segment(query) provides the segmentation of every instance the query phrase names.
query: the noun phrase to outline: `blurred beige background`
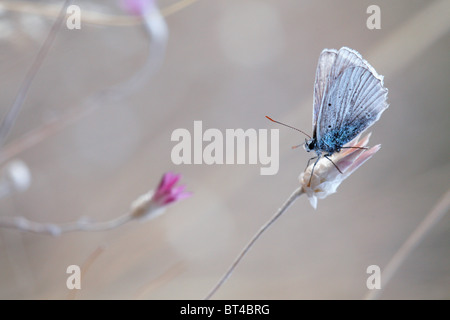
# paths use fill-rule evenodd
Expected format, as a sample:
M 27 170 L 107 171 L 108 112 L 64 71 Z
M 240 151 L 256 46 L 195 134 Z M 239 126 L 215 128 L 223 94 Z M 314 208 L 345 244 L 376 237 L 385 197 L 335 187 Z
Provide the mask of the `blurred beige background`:
M 250 238 L 295 189 L 309 156 L 303 149 L 291 150 L 291 146 L 305 141 L 302 135 L 280 126 L 280 169 L 276 176 L 260 176 L 259 165 L 174 165 L 171 161 L 171 132 L 179 127 L 193 131 L 193 120 L 202 120 L 204 129 L 251 128 L 278 128 L 264 118 L 266 114 L 311 133 L 313 83 L 317 59 L 322 49 L 348 46 L 360 52 L 385 79 L 390 107 L 372 128 L 371 146 L 380 143 L 383 149 L 340 186 L 336 194 L 319 201 L 317 211 L 302 196 L 276 224 L 265 233 L 214 298 L 223 299 L 362 299 L 366 293 L 367 266 L 375 264 L 383 267 L 449 188 L 450 175 L 449 116 L 450 1 L 394 1 L 200 0 L 166 17 L 170 32 L 165 61 L 158 73 L 136 92 L 114 104 L 103 105 L 47 139 L 13 156 L 26 162 L 33 179 L 29 190 L 0 199 L 0 216 L 23 216 L 40 222 L 69 222 L 84 216 L 100 221 L 122 215 L 137 196 L 155 187 L 162 173 L 170 170 L 183 174 L 182 182 L 195 196 L 171 207 L 164 216 L 146 223 L 133 222 L 115 230 L 95 233 L 79 232 L 53 237 L 0 228 L 0 299 L 203 299 Z M 148 42 L 140 24 L 125 26 L 82 23 L 81 31 L 62 28 L 31 88 L 22 112 L 4 147 L 43 124 L 86 107 L 85 101 L 95 92 L 127 79 L 145 62 Z M 450 299 L 449 218 L 446 214 L 405 261 L 381 295 L 382 299 Z M 27 71 L 54 20 L 54 16 L 7 10 L 9 1 L 0 1 L 0 109 L 2 117 L 11 105 Z M 85 11 L 124 16 L 115 1 L 75 1 Z M 66 267 L 73 264 L 84 266 L 82 289 L 75 293 L 66 289 Z M 368 30 L 366 8 L 373 3 L 381 7 L 381 30 Z M 61 1 L 33 1 L 46 7 L 60 8 Z M 177 1 L 160 0 L 159 7 L 166 8 Z

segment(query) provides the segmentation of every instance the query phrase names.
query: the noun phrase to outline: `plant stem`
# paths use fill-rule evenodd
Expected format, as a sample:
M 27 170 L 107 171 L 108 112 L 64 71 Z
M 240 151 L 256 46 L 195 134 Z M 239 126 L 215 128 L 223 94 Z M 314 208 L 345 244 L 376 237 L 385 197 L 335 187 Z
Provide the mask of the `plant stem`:
M 302 186 L 301 186 L 295 190 L 286 201 L 278 210 L 274 216 L 263 225 L 260 229 L 252 238 L 249 242 L 244 248 L 226 272 L 215 286 L 209 293 L 204 300 L 209 300 L 216 292 L 226 281 L 231 275 L 234 270 L 242 259 L 253 246 L 254 244 L 263 233 L 281 216 L 295 201 L 303 192 Z
M 374 300 L 378 298 L 389 282 L 406 258 L 417 246 L 432 228 L 450 209 L 450 189 L 440 200 L 437 204 L 427 215 L 424 219 L 398 250 L 387 265 L 381 275 L 382 285 L 380 289 L 370 290 L 365 297 L 365 300 Z
M 168 39 L 168 28 L 167 24 L 156 5 L 154 9 L 147 15 L 143 18 L 146 34 L 149 40 L 149 51 L 145 63 L 140 69 L 136 71 L 132 77 L 108 88 L 99 91 L 90 96 L 84 103 L 83 107 L 75 109 L 65 114 L 59 116 L 55 119 L 40 126 L 26 133 L 22 136 L 12 141 L 2 149 L 2 147 L 18 115 L 30 86 L 55 36 L 57 30 L 55 26 L 60 26 L 59 22 L 55 24 L 24 81 L 14 104 L 8 112 L 0 127 L 0 164 L 21 152 L 32 147 L 80 120 L 89 115 L 100 107 L 106 105 L 119 101 L 130 95 L 135 91 L 143 87 L 150 78 L 155 75 L 163 63 Z M 67 9 L 63 9 L 62 14 Z
M 134 219 L 134 217 L 131 212 L 126 214 L 105 222 L 92 222 L 80 220 L 78 221 L 62 224 L 46 223 L 31 221 L 24 217 L 0 217 L 0 227 L 5 228 L 10 228 L 28 232 L 53 235 L 54 236 L 58 236 L 64 233 L 79 231 L 104 231 L 116 228 L 125 224 Z
M 51 29 L 44 43 L 40 49 L 33 63 L 27 73 L 14 102 L 4 117 L 0 126 L 0 148 L 2 147 L 16 121 L 32 83 L 46 56 L 57 34 L 57 32 L 63 23 L 67 7 L 74 1 L 72 0 L 66 0 L 58 15 L 58 16 Z

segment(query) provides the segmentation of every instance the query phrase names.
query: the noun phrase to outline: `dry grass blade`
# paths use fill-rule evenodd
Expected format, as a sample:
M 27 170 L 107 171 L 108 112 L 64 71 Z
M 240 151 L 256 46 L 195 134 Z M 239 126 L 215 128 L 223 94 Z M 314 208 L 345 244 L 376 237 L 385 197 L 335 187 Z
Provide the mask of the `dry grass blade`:
M 365 297 L 366 300 L 373 300 L 378 298 L 392 278 L 399 269 L 405 260 L 424 238 L 431 229 L 443 218 L 450 208 L 450 189 L 440 200 L 434 208 L 429 212 L 425 218 L 408 238 L 388 263 L 381 276 L 382 284 L 381 289 L 375 290 L 371 290 Z
M 58 15 L 57 19 L 54 23 L 45 41 L 39 51 L 33 63 L 27 73 L 13 104 L 7 112 L 0 125 L 0 150 L 6 140 L 19 114 L 31 85 L 45 58 L 53 42 L 56 37 L 57 33 L 63 22 L 65 17 L 66 9 L 74 0 L 66 0 Z

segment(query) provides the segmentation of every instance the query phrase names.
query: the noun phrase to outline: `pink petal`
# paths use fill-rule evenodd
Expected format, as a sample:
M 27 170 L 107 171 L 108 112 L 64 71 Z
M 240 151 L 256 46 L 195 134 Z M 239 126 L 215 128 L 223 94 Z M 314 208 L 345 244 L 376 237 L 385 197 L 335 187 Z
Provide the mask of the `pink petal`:
M 371 133 L 368 133 L 364 138 L 357 142 L 355 146 L 360 147 L 366 147 L 366 146 L 368 143 L 371 136 Z
M 176 202 L 189 197 L 193 194 L 189 192 L 179 192 L 181 193 L 172 194 L 167 197 L 164 201 L 164 204 L 169 204 L 173 202 Z
M 171 195 L 176 196 L 177 196 L 182 193 L 183 193 L 183 192 L 185 188 L 184 184 L 179 186 L 175 187 L 171 189 Z
M 191 194 L 187 192 L 184 192 L 186 186 L 182 185 L 175 187 L 175 184 L 180 180 L 181 176 L 180 174 L 176 174 L 171 172 L 167 172 L 162 177 L 158 187 L 152 198 L 152 202 L 153 201 L 160 204 L 166 205 L 179 200 L 189 197 Z
M 166 191 L 167 188 L 166 187 L 170 178 L 170 173 L 167 173 L 163 175 L 158 186 L 154 195 L 154 198 L 157 199 L 161 197 Z
M 174 184 L 180 179 L 180 175 L 177 175 L 170 172 L 166 172 L 168 173 L 165 173 L 157 189 L 157 194 L 168 193 Z
M 343 146 L 348 147 L 357 147 L 361 148 L 366 147 L 366 146 L 369 141 L 371 134 L 372 133 L 368 133 L 363 139 L 359 140 L 359 139 L 361 135 L 359 135 L 356 137 L 351 141 L 345 145 Z M 355 150 L 355 148 L 344 148 L 340 153 L 342 157 L 343 157 Z
M 163 202 L 164 205 L 167 205 L 171 203 L 176 201 L 176 197 L 172 196 L 168 196 L 170 197 L 165 198 Z
M 154 5 L 154 0 L 121 0 L 121 5 L 123 9 L 131 14 L 138 15 L 145 15 L 150 8 Z
M 184 192 L 180 194 L 177 197 L 177 201 L 191 197 L 193 193 L 191 192 Z
M 165 173 L 161 179 L 159 184 L 157 188 L 158 191 L 163 189 L 167 183 L 168 178 L 169 180 L 169 174 L 171 173 Z
M 354 162 L 360 155 L 366 151 L 365 149 L 347 149 L 351 151 L 347 151 L 340 159 L 336 161 L 336 165 L 340 168 L 342 172 L 346 172 L 347 170 Z
M 170 173 L 170 179 L 168 179 L 166 187 L 166 191 L 167 189 L 170 193 L 170 189 L 180 180 L 181 176 L 180 174 L 176 174 Z
M 361 156 L 357 158 L 349 169 L 349 174 L 353 173 L 356 169 L 357 169 L 364 163 L 373 156 L 376 152 L 380 150 L 381 146 L 380 144 L 377 145 L 364 152 Z

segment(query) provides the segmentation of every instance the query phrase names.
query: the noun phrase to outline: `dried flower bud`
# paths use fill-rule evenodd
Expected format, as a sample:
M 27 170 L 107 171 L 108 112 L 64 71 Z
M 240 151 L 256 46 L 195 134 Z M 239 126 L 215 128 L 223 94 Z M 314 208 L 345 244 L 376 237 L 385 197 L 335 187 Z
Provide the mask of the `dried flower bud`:
M 312 206 L 316 209 L 317 205 L 317 199 L 322 199 L 331 194 L 335 193 L 339 185 L 358 168 L 371 157 L 380 149 L 380 144 L 368 149 L 363 149 L 369 141 L 370 133 L 358 142 L 359 136 L 344 147 L 356 147 L 354 148 L 346 148 L 339 152 L 333 154 L 330 158 L 342 172 L 338 171 L 331 161 L 323 157 L 316 164 L 312 178 L 311 174 L 314 164 L 313 162 L 305 171 L 301 173 L 299 177 L 303 190 L 306 194 Z

